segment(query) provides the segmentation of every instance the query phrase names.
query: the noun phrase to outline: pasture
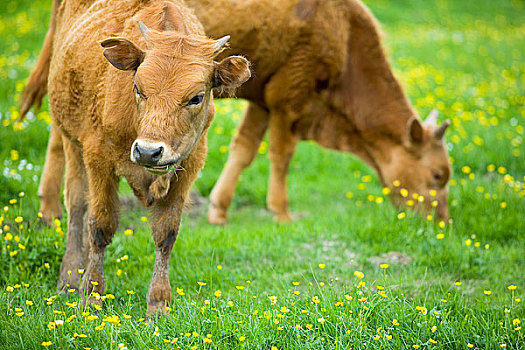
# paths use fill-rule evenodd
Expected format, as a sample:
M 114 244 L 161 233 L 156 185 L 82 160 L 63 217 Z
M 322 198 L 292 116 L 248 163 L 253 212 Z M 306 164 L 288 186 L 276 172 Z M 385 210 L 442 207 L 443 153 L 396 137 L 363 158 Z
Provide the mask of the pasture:
M 448 118 L 453 123 L 446 135 L 453 171 L 449 202 L 452 222 L 448 225 L 393 207 L 372 170 L 353 155 L 326 150 L 313 143 L 301 143 L 290 167 L 289 184 L 290 207 L 297 220 L 277 225 L 265 207 L 268 174 L 267 143 L 263 141 L 253 165 L 242 174 L 226 227 L 211 226 L 206 221 L 207 198 L 227 158 L 228 145 L 241 118 L 246 103 L 234 100 L 217 100 L 215 120 L 209 132 L 209 150 L 206 165 L 193 188 L 199 197 L 185 215 L 171 258 L 170 277 L 173 293 L 169 316 L 145 321 L 147 285 L 151 277 L 155 251 L 148 223 L 148 211 L 137 205 L 127 184 L 121 181 L 121 219 L 119 229 L 105 255 L 106 293 L 101 311 L 80 308 L 78 293 L 57 293 L 56 284 L 67 231 L 65 218 L 50 228 L 39 223 L 37 188 L 44 161 L 50 118 L 46 104 L 22 122 L 18 122 L 17 101 L 36 59 L 48 26 L 51 0 L 7 0 L 0 3 L 0 233 L 0 349 L 242 349 L 337 349 L 360 348 L 408 349 L 524 349 L 525 297 L 525 148 L 523 142 L 525 125 L 525 5 L 522 1 L 382 0 L 365 1 L 382 25 L 391 62 L 415 108 L 424 117 L 435 107 L 440 111 L 440 122 Z

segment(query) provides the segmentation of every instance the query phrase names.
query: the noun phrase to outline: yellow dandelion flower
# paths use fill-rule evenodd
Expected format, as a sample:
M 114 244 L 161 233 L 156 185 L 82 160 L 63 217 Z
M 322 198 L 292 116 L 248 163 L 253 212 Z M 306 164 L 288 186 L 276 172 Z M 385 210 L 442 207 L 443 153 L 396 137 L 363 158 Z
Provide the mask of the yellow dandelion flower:
M 387 269 L 389 266 L 389 264 L 383 263 L 384 264 L 380 264 L 380 268 L 383 269 Z
M 356 270 L 355 272 L 354 270 L 354 276 L 358 278 L 359 279 L 363 279 L 365 275 L 363 274 L 365 273 Z
M 198 281 L 200 282 L 197 282 L 199 286 L 202 286 L 200 287 L 205 286 L 206 286 L 206 283 L 202 282 Z
M 422 315 L 426 315 L 427 313 L 427 308 L 423 306 L 416 306 L 416 310 L 418 310 Z
M 132 295 L 136 293 L 132 290 L 128 290 L 126 291 L 128 295 Z
M 222 291 L 220 290 L 216 290 L 214 293 L 215 297 L 220 298 L 222 294 Z
M 395 326 L 399 326 L 400 323 L 399 323 L 397 319 L 393 319 L 392 324 Z
M 489 290 L 484 290 L 484 294 L 488 296 L 489 296 L 493 293 Z
M 517 289 L 517 286 L 515 285 L 510 285 L 506 288 L 508 288 L 508 290 L 513 291 Z
M 41 344 L 42 346 L 47 347 L 51 346 L 52 344 L 52 342 L 50 341 L 43 341 Z

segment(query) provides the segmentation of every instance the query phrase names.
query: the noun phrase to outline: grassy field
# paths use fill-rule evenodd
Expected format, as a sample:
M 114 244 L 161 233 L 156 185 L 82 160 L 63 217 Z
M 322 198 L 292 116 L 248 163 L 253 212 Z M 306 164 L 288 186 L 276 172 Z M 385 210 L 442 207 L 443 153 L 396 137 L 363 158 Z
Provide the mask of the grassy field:
M 397 211 L 387 200 L 373 171 L 352 155 L 328 151 L 312 143 L 302 143 L 291 165 L 289 181 L 290 205 L 298 219 L 290 224 L 278 225 L 264 208 L 268 174 L 267 143 L 262 144 L 257 160 L 241 177 L 227 227 L 208 226 L 205 215 L 206 204 L 196 206 L 186 215 L 172 255 L 170 277 L 173 293 L 170 316 L 145 322 L 146 293 L 154 262 L 154 248 L 147 221 L 148 212 L 127 199 L 122 209 L 120 228 L 106 253 L 106 302 L 100 312 L 77 308 L 78 294 L 57 294 L 56 283 L 67 230 L 64 219 L 51 229 L 39 224 L 37 188 L 44 160 L 50 118 L 46 106 L 22 123 L 17 123 L 17 100 L 36 58 L 47 28 L 51 0 L 0 1 L 0 162 L 0 349 L 151 349 L 338 349 L 361 348 L 406 349 L 525 349 L 524 329 L 525 317 L 525 148 L 523 144 L 525 121 L 525 7 L 524 1 L 372 0 L 366 1 L 384 27 L 385 41 L 396 72 L 418 112 L 425 116 L 433 107 L 441 110 L 440 118 L 453 120 L 446 138 L 455 172 L 450 183 L 451 226 L 442 227 L 408 212 Z M 209 134 L 208 162 L 194 188 L 201 196 L 207 197 L 226 160 L 229 141 L 243 113 L 243 101 L 218 100 L 216 117 Z M 130 197 L 130 190 L 122 183 L 122 196 Z

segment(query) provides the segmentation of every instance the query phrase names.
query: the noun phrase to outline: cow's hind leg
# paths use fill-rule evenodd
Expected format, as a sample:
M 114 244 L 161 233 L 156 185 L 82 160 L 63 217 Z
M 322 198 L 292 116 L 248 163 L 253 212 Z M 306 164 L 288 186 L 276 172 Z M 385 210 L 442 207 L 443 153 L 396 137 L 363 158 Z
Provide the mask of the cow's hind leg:
M 40 212 L 42 215 L 42 219 L 47 225 L 52 226 L 54 218 L 60 219 L 62 216 L 61 191 L 65 164 L 65 157 L 63 145 L 62 136 L 59 130 L 52 126 L 49 138 L 46 155 L 45 163 L 39 187 L 40 207 Z
M 87 268 L 81 283 L 81 294 L 87 297 L 87 302 L 93 304 L 101 304 L 101 301 L 97 295 L 103 295 L 105 282 L 104 277 L 104 257 L 105 249 L 111 242 L 118 225 L 118 209 L 119 205 L 117 193 L 118 185 L 118 178 L 114 173 L 110 165 L 104 162 L 104 152 L 97 154 L 91 154 L 85 155 L 85 159 L 89 184 L 89 212 L 88 225 L 90 248 Z
M 85 265 L 83 254 L 83 247 L 84 219 L 87 208 L 86 191 L 87 193 L 87 179 L 81 153 L 79 149 L 68 141 L 65 141 L 65 150 L 67 154 L 67 167 L 66 190 L 65 195 L 68 214 L 68 223 L 66 249 L 60 269 L 60 274 L 58 282 L 58 289 L 67 288 L 78 289 L 80 280 L 79 269 L 83 269 Z
M 265 132 L 268 126 L 268 113 L 257 105 L 250 103 L 238 133 L 235 137 L 231 145 L 228 160 L 219 178 L 210 195 L 210 205 L 208 213 L 208 219 L 211 224 L 225 224 L 227 219 L 227 210 L 232 200 L 239 177 L 242 171 L 251 164 L 257 154 L 258 149 Z
M 291 127 L 287 122 L 285 116 L 278 113 L 272 113 L 270 124 L 270 152 L 269 154 L 271 166 L 270 171 L 270 178 L 267 199 L 268 208 L 275 214 L 276 221 L 282 222 L 291 220 L 292 218 L 289 212 L 288 203 L 286 179 L 290 162 L 295 151 L 298 139 L 291 131 Z

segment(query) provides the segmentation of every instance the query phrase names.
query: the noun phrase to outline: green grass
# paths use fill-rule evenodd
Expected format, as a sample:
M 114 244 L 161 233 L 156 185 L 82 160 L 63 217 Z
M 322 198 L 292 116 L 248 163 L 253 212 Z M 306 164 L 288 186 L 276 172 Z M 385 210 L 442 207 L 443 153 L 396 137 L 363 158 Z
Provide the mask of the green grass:
M 290 206 L 299 219 L 287 225 L 274 224 L 272 216 L 264 209 L 268 174 L 267 154 L 260 154 L 240 180 L 227 227 L 207 225 L 204 205 L 186 215 L 172 255 L 170 273 L 173 296 L 170 315 L 145 323 L 146 292 L 153 266 L 154 248 L 148 225 L 139 219 L 148 212 L 135 206 L 123 206 L 120 228 L 106 253 L 106 290 L 116 298 L 107 300 L 94 321 L 83 315 L 76 294 L 57 294 L 55 288 L 65 239 L 61 232 L 39 224 L 37 191 L 49 128 L 47 106 L 19 125 L 15 123 L 17 98 L 39 52 L 47 26 L 51 0 L 0 2 L 0 153 L 1 164 L 0 189 L 0 349 L 39 349 L 49 340 L 49 348 L 102 349 L 134 348 L 263 349 L 288 349 L 409 348 L 468 349 L 467 343 L 478 349 L 525 348 L 524 331 L 518 328 L 525 322 L 524 294 L 525 282 L 525 151 L 523 144 L 525 117 L 525 42 L 524 5 L 523 1 L 375 0 L 366 1 L 381 23 L 393 66 L 418 112 L 423 116 L 435 107 L 454 124 L 446 135 L 454 168 L 450 194 L 452 224 L 443 229 L 408 212 L 404 219 L 388 201 L 378 204 L 382 189 L 372 170 L 352 155 L 328 151 L 312 143 L 301 143 L 291 165 L 289 180 Z M 246 106 L 240 101 L 218 100 L 216 119 L 209 133 L 209 153 L 206 166 L 194 187 L 203 196 L 207 197 L 227 158 L 226 148 Z M 122 183 L 123 196 L 129 196 L 129 189 Z M 133 229 L 133 236 L 123 235 L 126 228 Z M 355 270 L 365 274 L 362 280 L 354 275 Z M 211 344 L 202 341 L 211 333 Z

